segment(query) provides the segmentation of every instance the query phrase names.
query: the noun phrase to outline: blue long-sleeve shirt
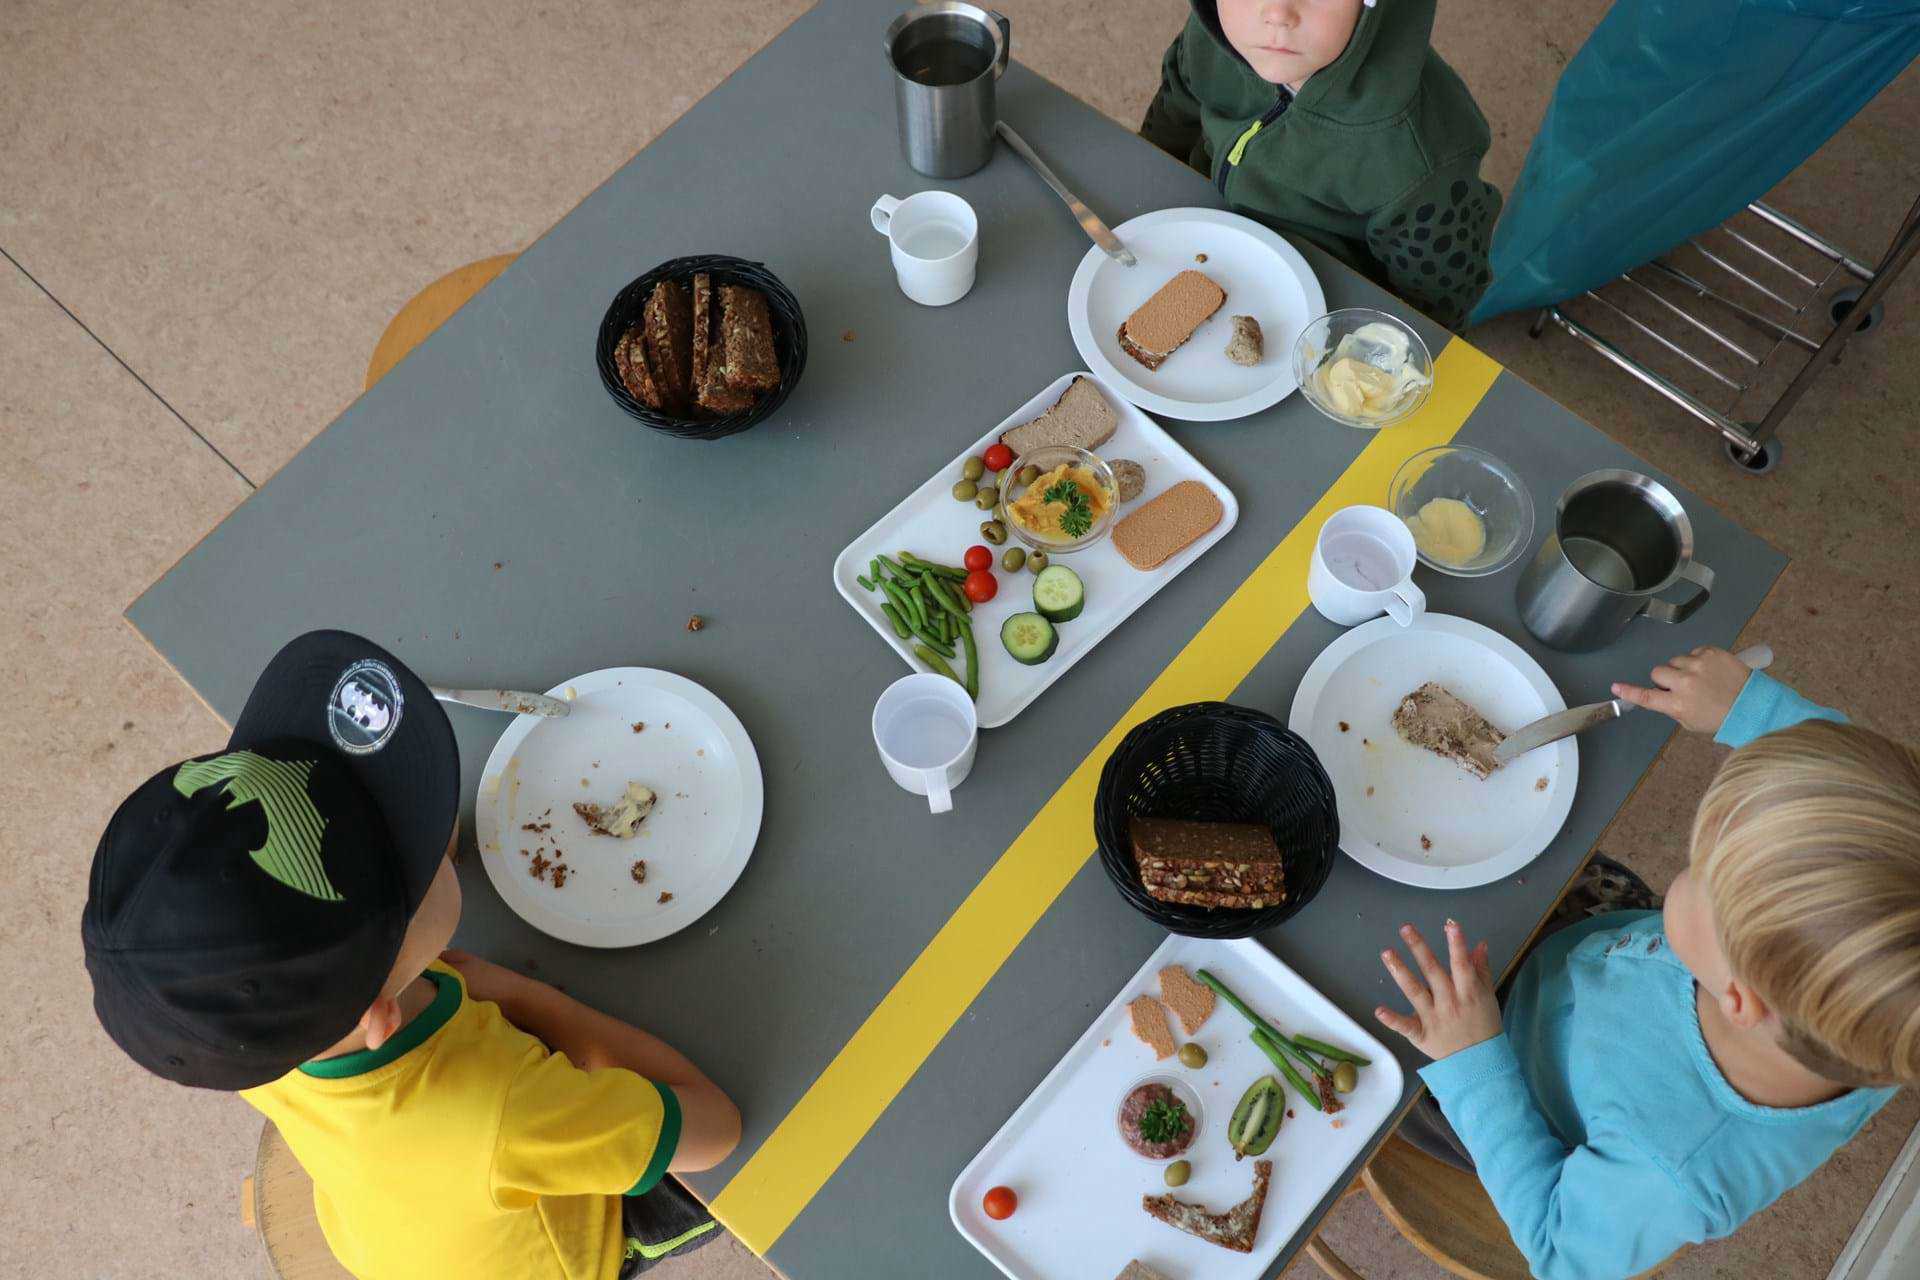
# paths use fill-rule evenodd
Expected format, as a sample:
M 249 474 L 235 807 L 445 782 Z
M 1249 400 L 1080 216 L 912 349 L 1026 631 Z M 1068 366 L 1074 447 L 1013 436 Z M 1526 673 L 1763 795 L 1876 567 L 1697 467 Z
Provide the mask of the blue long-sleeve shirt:
M 1893 1089 L 1857 1089 L 1815 1106 L 1782 1110 L 1749 1102 L 1727 1082 L 1707 1049 L 1698 1019 L 1693 977 L 1668 946 L 1660 912 L 1619 912 L 1563 930 L 1541 944 L 1519 972 L 1504 1007 L 1503 1034 L 1424 1067 L 1423 1078 L 1476 1162 L 1478 1174 L 1534 1274 L 1542 1280 L 1616 1280 L 1650 1267 L 1684 1244 L 1727 1235 L 1822 1164 L 1892 1096 Z M 1755 672 L 1715 739 L 1731 747 L 1808 718 L 1845 719 Z

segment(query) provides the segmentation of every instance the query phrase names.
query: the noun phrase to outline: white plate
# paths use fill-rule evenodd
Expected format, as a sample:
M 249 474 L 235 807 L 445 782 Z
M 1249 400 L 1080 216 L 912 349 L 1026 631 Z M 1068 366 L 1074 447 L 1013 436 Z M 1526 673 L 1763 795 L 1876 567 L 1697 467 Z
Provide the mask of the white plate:
M 1106 1280 L 1136 1258 L 1174 1280 L 1256 1280 L 1392 1113 L 1404 1083 L 1399 1064 L 1378 1041 L 1253 940 L 1215 941 L 1173 935 L 1156 951 L 951 1186 L 949 1214 L 960 1233 L 1008 1276 L 1021 1280 Z M 1125 1004 L 1140 993 L 1158 995 L 1157 971 L 1169 964 L 1210 971 L 1259 1014 L 1289 1033 L 1304 1033 L 1371 1058 L 1337 1118 L 1314 1111 L 1287 1086 L 1288 1117 L 1265 1156 L 1275 1164 L 1252 1254 L 1237 1254 L 1152 1219 L 1141 1209 L 1141 1195 L 1166 1193 L 1161 1164 L 1144 1160 L 1122 1144 L 1114 1119 L 1124 1094 L 1145 1073 L 1184 1078 L 1201 1100 L 1203 1122 L 1184 1158 L 1192 1164 L 1191 1180 L 1171 1194 L 1221 1212 L 1245 1198 L 1253 1186 L 1253 1157 L 1236 1163 L 1224 1137 L 1231 1113 L 1246 1088 L 1261 1076 L 1280 1074 L 1250 1040 L 1250 1024 L 1223 999 L 1193 1038 L 1210 1055 L 1206 1067 L 1189 1071 L 1172 1058 L 1159 1061 L 1131 1034 Z M 1012 1217 L 995 1222 L 981 1210 L 984 1192 L 998 1184 L 1014 1188 L 1019 1202 Z M 1071 992 L 1043 993 L 1041 1006 L 1066 1009 L 1076 1002 Z M 1186 1040 L 1175 1020 L 1176 1040 Z
M 1516 644 L 1480 624 L 1448 615 L 1425 614 L 1410 628 L 1383 617 L 1353 629 L 1325 649 L 1305 673 L 1295 697 L 1288 726 L 1308 740 L 1335 786 L 1343 850 L 1367 868 L 1395 881 L 1429 888 L 1456 889 L 1482 885 L 1521 870 L 1552 842 L 1570 811 L 1578 776 L 1578 753 L 1573 737 L 1531 752 L 1482 781 L 1433 753 L 1402 741 L 1390 720 L 1401 698 L 1426 681 L 1438 681 L 1508 733 L 1567 705 L 1538 663 Z
M 498 893 L 521 918 L 550 936 L 588 947 L 626 947 L 656 941 L 690 925 L 718 903 L 739 877 L 753 851 L 763 811 L 763 781 L 756 752 L 738 718 L 716 696 L 684 677 L 655 669 L 628 667 L 593 671 L 547 691 L 573 703 L 567 718 L 519 715 L 499 739 L 483 771 L 476 803 L 476 833 L 481 859 Z M 655 790 L 657 805 L 630 840 L 593 835 L 571 806 L 576 802 L 610 803 L 631 780 Z M 570 874 L 560 889 L 529 874 L 534 852 L 563 861 Z M 638 858 L 647 861 L 646 883 L 633 882 L 630 867 Z M 545 834 L 523 830 L 527 823 L 551 824 Z M 657 901 L 662 891 L 673 894 L 668 904 Z
M 1243 417 L 1274 405 L 1297 389 L 1290 353 L 1306 324 L 1327 312 L 1321 286 L 1302 255 L 1278 233 L 1241 215 L 1201 207 L 1161 210 L 1133 218 L 1113 230 L 1138 259 L 1136 267 L 1123 267 L 1096 247 L 1089 250 L 1073 277 L 1068 300 L 1069 327 L 1080 356 L 1107 384 L 1144 409 L 1183 420 L 1220 421 Z M 1156 370 L 1149 370 L 1120 349 L 1117 330 L 1131 313 L 1177 273 L 1188 268 L 1204 273 L 1226 291 L 1226 303 Z M 1263 361 L 1250 369 L 1229 361 L 1224 353 L 1234 314 L 1252 314 L 1263 330 Z
M 1181 480 L 1200 480 L 1218 496 L 1225 510 L 1213 529 L 1155 570 L 1137 571 L 1113 548 L 1110 536 L 1083 550 L 1054 556 L 1052 562 L 1072 568 L 1084 581 L 1087 601 L 1081 617 L 1058 625 L 1058 649 L 1048 661 L 1031 667 L 1013 661 L 999 641 L 1000 625 L 1014 613 L 1031 610 L 1032 574 L 1023 569 L 1010 574 L 998 566 L 1006 546 L 993 547 L 998 595 L 971 613 L 980 659 L 978 722 L 983 729 L 1006 724 L 1164 585 L 1227 534 L 1237 521 L 1240 506 L 1225 485 L 1147 416 L 1094 377 L 1117 417 L 1116 434 L 1096 452 L 1106 460 L 1133 459 L 1147 470 L 1143 496 L 1119 510 L 1117 521 Z M 990 514 L 950 496 L 966 458 L 980 453 L 1006 430 L 1032 420 L 1054 404 L 1076 375 L 1064 374 L 964 450 L 841 552 L 832 569 L 837 590 L 915 671 L 924 669 L 907 641 L 898 639 L 879 607 L 884 597 L 864 590 L 857 582 L 877 554 L 895 555 L 901 550 L 956 567 L 968 546 L 985 544 L 978 527 Z

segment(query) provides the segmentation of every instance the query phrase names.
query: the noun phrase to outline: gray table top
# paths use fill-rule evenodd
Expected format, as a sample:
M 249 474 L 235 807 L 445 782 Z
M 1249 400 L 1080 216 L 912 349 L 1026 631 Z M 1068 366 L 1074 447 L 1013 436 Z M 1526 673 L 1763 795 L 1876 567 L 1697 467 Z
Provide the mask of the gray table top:
M 474 860 L 470 798 L 504 717 L 452 707 L 468 795 L 462 946 L 524 968 L 685 1048 L 742 1104 L 746 1136 L 733 1158 L 686 1181 L 792 1277 L 994 1274 L 945 1221 L 948 1184 L 1159 941 L 1159 931 L 1116 897 L 1085 844 L 1068 884 L 870 1125 L 854 1118 L 845 1160 L 830 1155 L 788 1212 L 725 1191 L 1027 823 L 1130 705 L 1375 438 L 1329 424 L 1298 397 L 1238 423 L 1166 425 L 1240 497 L 1240 525 L 1007 727 L 989 732 L 951 819 L 887 784 L 867 733 L 871 701 L 902 667 L 828 584 L 836 551 L 982 430 L 1079 361 L 1062 306 L 1086 239 L 1038 179 L 1005 150 L 981 173 L 936 185 L 901 160 L 879 34 L 895 3 L 847 0 L 813 9 L 626 165 L 321 435 L 133 605 L 128 618 L 216 710 L 231 719 L 267 658 L 291 635 L 324 625 L 369 635 L 435 683 L 542 689 L 605 665 L 663 666 L 701 682 L 734 708 L 756 743 L 766 777 L 766 815 L 755 857 L 731 894 L 694 928 L 638 951 L 591 952 L 540 936 L 507 910 Z M 773 421 L 719 443 L 680 443 L 635 426 L 603 393 L 592 362 L 595 326 L 615 291 L 659 260 L 706 251 L 764 260 L 800 298 L 814 341 L 805 380 Z M 1559 839 L 1521 876 L 1447 896 L 1392 884 L 1341 858 L 1319 898 L 1263 942 L 1357 1018 L 1390 993 L 1376 956 L 1398 922 L 1457 916 L 1489 938 L 1496 966 L 1511 959 L 1663 745 L 1670 726 L 1652 715 L 1619 722 L 1583 746 L 1579 795 Z M 1732 641 L 1785 565 L 1782 556 L 1664 477 L 1694 516 L 1700 557 L 1720 573 L 1711 603 L 1677 628 L 1638 623 L 1611 649 L 1585 656 L 1543 650 L 1517 624 L 1513 571 L 1474 581 L 1421 574 L 1431 609 L 1475 618 L 1523 644 L 1576 703 L 1686 647 Z M 1016 63 L 999 85 L 1000 111 L 1111 224 L 1158 207 L 1218 204 L 1210 184 Z M 959 305 L 926 310 L 902 298 L 865 212 L 877 194 L 955 189 L 977 208 L 983 241 L 977 286 Z M 1522 473 L 1544 514 L 1567 481 L 1598 466 L 1654 470 L 1513 376 L 1501 373 L 1456 437 L 1496 452 Z M 1311 612 L 1275 622 L 1277 639 L 1230 696 L 1284 718 L 1298 677 L 1338 630 Z M 1406 307 L 1304 243 L 1331 306 Z M 1398 1044 L 1412 1092 L 1419 1057 Z M 1436 349 L 1448 335 L 1416 320 Z

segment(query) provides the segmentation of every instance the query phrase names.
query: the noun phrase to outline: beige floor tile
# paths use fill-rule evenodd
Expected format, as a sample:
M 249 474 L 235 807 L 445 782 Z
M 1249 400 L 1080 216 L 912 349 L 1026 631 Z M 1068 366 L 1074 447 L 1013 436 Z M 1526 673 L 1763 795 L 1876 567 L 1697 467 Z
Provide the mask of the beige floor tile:
M 0 243 L 253 478 L 261 481 L 352 400 L 377 334 L 406 296 L 453 266 L 529 242 L 805 7 L 805 0 L 722 0 L 693 9 L 652 4 L 552 11 L 487 0 L 468 6 L 239 4 L 117 6 L 17 0 L 0 26 Z M 234 1196 L 258 1126 L 243 1106 L 151 1082 L 117 1055 L 92 1022 L 75 926 L 85 887 L 75 880 L 114 801 L 162 763 L 219 743 L 222 727 L 117 618 L 123 605 L 245 494 L 240 482 L 65 316 L 11 271 L 0 283 L 0 434 L 14 465 L 0 476 L 0 587 L 11 604 L 0 650 L 17 714 L 0 731 L 0 815 L 52 812 L 31 827 L 0 816 L 0 949 L 28 996 L 20 1033 L 0 1041 L 0 1137 L 9 1167 L 10 1251 L 33 1275 L 256 1275 L 260 1255 L 236 1219 Z M 1481 327 L 1473 341 L 1795 557 L 1746 637 L 1774 643 L 1785 679 L 1891 733 L 1920 738 L 1920 706 L 1903 685 L 1920 654 L 1920 604 L 1908 579 L 1919 541 L 1920 477 L 1906 460 L 1920 367 L 1896 358 L 1920 332 L 1913 279 L 1890 298 L 1887 325 L 1826 376 L 1787 428 L 1788 462 L 1764 480 L 1734 473 L 1711 438 L 1559 334 L 1529 340 L 1522 317 Z M 1441 7 L 1435 44 L 1475 90 L 1495 134 L 1485 173 L 1509 190 L 1555 78 L 1606 6 L 1593 0 L 1518 7 L 1466 0 Z M 1016 57 L 1131 128 L 1157 86 L 1159 57 L 1185 14 L 1176 0 L 1010 2 Z M 1821 1172 L 1729 1240 L 1691 1252 L 1666 1273 L 1676 1278 L 1824 1272 L 1920 1111 L 1903 1097 Z M 1920 110 L 1920 72 L 1910 71 L 1771 198 L 1858 253 L 1874 256 L 1920 180 L 1906 125 Z M 1661 885 L 1684 864 L 1686 818 L 1723 752 L 1700 740 L 1678 738 L 1601 842 Z M 1327 1237 L 1370 1280 L 1440 1276 L 1359 1196 L 1329 1218 Z M 661 1270 L 666 1280 L 766 1274 L 731 1241 Z M 75 1187 L 119 1186 L 115 1213 L 80 1215 Z
M 237 1186 L 259 1123 L 237 1099 L 165 1085 L 136 1068 L 107 1041 L 92 1014 L 78 931 L 89 857 L 117 800 L 167 762 L 223 742 L 225 729 L 117 615 L 131 598 L 246 495 L 242 483 L 22 274 L 0 261 L 0 431 L 8 461 L 0 471 L 0 591 L 9 623 L 0 632 L 0 694 L 10 711 L 0 724 L 0 960 L 16 991 L 16 1008 L 0 1045 L 0 1149 L 5 1151 L 8 1247 L 0 1270 L 23 1275 L 100 1275 L 239 1275 L 253 1265 L 254 1245 L 237 1223 Z M 103 1193 L 113 1196 L 114 1212 L 99 1212 Z

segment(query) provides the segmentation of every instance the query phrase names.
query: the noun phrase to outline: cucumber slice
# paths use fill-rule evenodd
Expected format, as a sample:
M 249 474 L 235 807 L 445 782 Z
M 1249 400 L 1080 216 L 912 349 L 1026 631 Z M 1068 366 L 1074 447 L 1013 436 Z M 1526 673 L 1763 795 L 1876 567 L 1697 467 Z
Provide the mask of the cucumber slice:
M 1051 622 L 1058 623 L 1070 621 L 1080 616 L 1084 607 L 1085 590 L 1083 582 L 1072 569 L 1059 565 L 1050 565 L 1036 577 L 1033 587 L 1033 602 L 1036 610 Z
M 1003 646 L 1013 659 L 1025 665 L 1038 665 L 1048 660 L 1057 649 L 1058 637 L 1053 625 L 1039 613 L 1021 612 L 1007 619 L 1001 627 L 1000 636 Z

